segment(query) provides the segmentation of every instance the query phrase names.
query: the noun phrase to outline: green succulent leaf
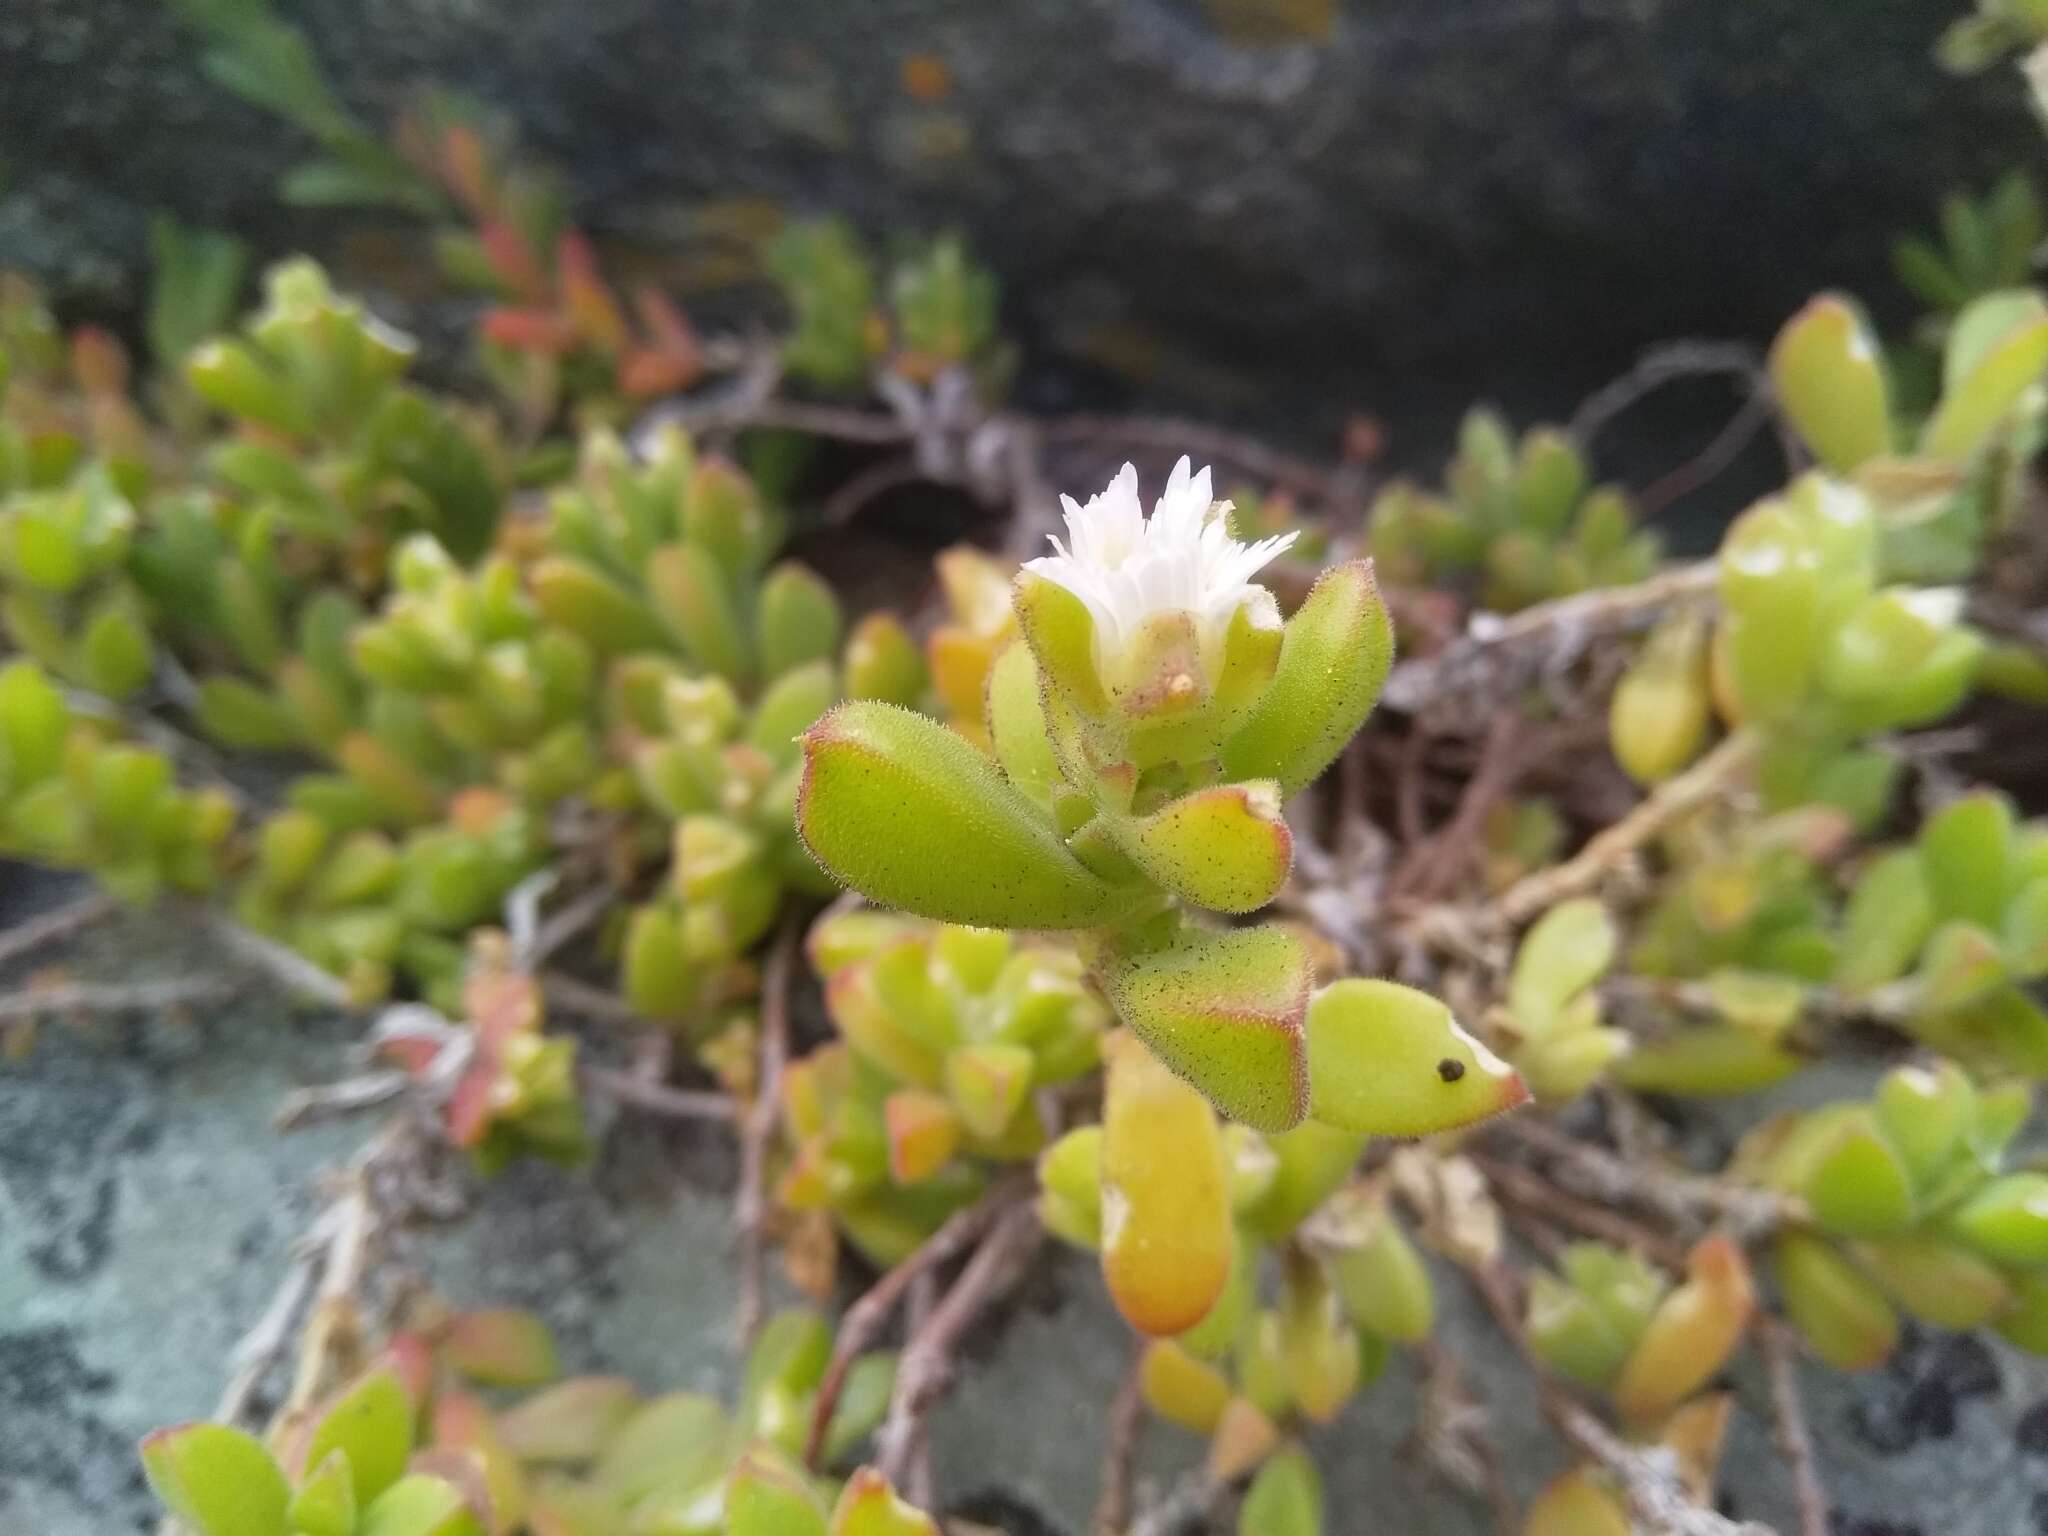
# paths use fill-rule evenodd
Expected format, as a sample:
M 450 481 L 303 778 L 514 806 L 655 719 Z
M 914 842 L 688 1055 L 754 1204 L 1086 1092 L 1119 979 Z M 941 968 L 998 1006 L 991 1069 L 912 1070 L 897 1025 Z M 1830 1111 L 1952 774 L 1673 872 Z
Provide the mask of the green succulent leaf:
M 1235 781 L 1277 780 L 1283 800 L 1317 778 L 1360 728 L 1380 694 L 1393 659 L 1393 630 L 1368 559 L 1332 566 L 1319 577 L 1298 612 L 1288 621 L 1276 670 L 1259 703 L 1223 747 L 1221 758 L 1226 776 Z
M 1824 295 L 1809 302 L 1780 332 L 1769 357 L 1769 371 L 1779 402 L 1821 462 L 1840 475 L 1848 473 L 1867 460 L 1890 452 L 1891 440 L 1889 391 L 1879 344 L 1858 307 L 1842 295 Z
M 1119 1015 L 1164 1063 L 1203 1092 L 1224 1114 L 1264 1132 L 1284 1132 L 1299 1123 L 1308 1110 L 1308 1063 L 1303 1029 L 1314 971 L 1302 941 L 1276 926 L 1212 932 L 1190 931 L 1168 949 L 1111 960 L 1103 969 L 1104 986 Z
M 1313 1461 L 1298 1446 L 1281 1449 L 1267 1460 L 1253 1480 L 1239 1514 L 1238 1536 L 1321 1536 L 1323 1528 L 1323 1487 Z
M 201 1536 L 285 1536 L 290 1490 L 277 1464 L 257 1440 L 238 1429 L 210 1423 L 193 1423 L 155 1432 L 142 1441 L 141 1455 L 148 1481 L 167 1508 Z
M 1417 1137 L 1468 1125 L 1527 1102 L 1529 1090 L 1518 1074 L 1457 1024 L 1445 1004 L 1421 992 L 1385 980 L 1340 979 L 1312 998 L 1306 1018 L 1311 1116 L 1334 1126 L 1379 1135 Z
M 1232 914 L 1254 911 L 1270 902 L 1285 882 L 1292 864 L 1292 835 L 1281 813 L 1277 785 L 1268 780 L 1199 789 L 1140 819 L 1118 825 L 1118 839 L 1139 867 L 1165 888 L 1195 905 Z
M 944 921 L 980 926 L 1054 929 L 1098 926 L 1126 909 L 1130 898 L 1086 869 L 1066 848 L 1045 816 L 963 738 L 921 715 L 876 701 L 853 701 L 828 712 L 803 738 L 805 768 L 797 824 L 806 846 L 826 871 L 880 903 Z

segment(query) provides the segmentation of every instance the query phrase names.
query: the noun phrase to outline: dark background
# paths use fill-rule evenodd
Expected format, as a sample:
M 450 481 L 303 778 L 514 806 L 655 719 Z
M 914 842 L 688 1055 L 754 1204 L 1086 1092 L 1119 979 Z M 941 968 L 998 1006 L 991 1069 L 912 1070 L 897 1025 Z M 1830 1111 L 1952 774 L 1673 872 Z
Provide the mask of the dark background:
M 1821 286 L 1851 287 L 1894 323 L 1910 311 L 1888 268 L 1893 236 L 1930 225 L 1939 196 L 2036 160 L 2041 139 L 2011 68 L 1963 81 L 1941 74 L 1929 49 L 1962 0 L 724 0 L 280 0 L 364 121 L 382 126 L 421 79 L 456 83 L 515 117 L 524 149 L 562 169 L 582 220 L 701 309 L 731 292 L 734 241 L 791 212 L 842 211 L 877 238 L 958 226 L 1003 276 L 1007 327 L 1027 345 L 1024 393 L 1031 404 L 1182 408 L 1330 452 L 1338 422 L 1356 410 L 1384 420 L 1395 464 L 1433 468 L 1464 405 L 1487 397 L 1524 419 L 1558 415 L 1657 340 L 1689 335 L 1765 340 L 1801 299 Z M 311 246 L 391 305 L 425 289 L 425 249 L 411 232 L 280 205 L 275 182 L 308 148 L 302 136 L 203 79 L 198 38 L 162 0 L 0 0 L 0 263 L 41 273 L 71 314 L 119 318 L 137 295 L 150 209 L 240 231 L 267 254 Z M 1679 461 L 1731 408 L 1728 385 L 1704 382 L 1658 400 L 1603 444 L 1605 470 L 1640 481 Z M 1763 457 L 1686 513 L 1694 541 L 1767 472 Z

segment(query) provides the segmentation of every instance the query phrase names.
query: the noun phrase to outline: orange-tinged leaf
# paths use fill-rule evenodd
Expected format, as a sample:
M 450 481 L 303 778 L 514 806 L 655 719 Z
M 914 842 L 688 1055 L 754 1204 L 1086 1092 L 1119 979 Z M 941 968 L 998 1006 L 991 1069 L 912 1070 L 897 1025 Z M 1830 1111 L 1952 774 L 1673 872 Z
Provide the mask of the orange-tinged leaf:
M 848 1480 L 830 1520 L 829 1536 L 939 1536 L 939 1528 L 931 1517 L 900 1498 L 886 1477 L 872 1467 L 862 1467 Z
M 1014 1119 L 1030 1086 L 1036 1058 L 1025 1046 L 992 1042 L 958 1047 L 947 1055 L 943 1069 L 947 1090 L 969 1132 L 984 1142 L 1001 1138 Z
M 534 1387 L 553 1381 L 560 1373 L 560 1362 L 549 1327 L 534 1313 L 519 1308 L 494 1308 L 458 1314 L 450 1323 L 444 1342 L 445 1355 L 453 1368 L 474 1381 L 491 1386 Z
M 1221 1482 L 1233 1482 L 1249 1473 L 1268 1457 L 1280 1444 L 1280 1435 L 1271 1418 L 1246 1396 L 1231 1398 L 1224 1408 L 1213 1433 L 1204 1466 L 1212 1479 Z
M 1656 1419 L 1700 1388 L 1718 1372 L 1747 1329 L 1755 1304 L 1753 1281 L 1741 1248 L 1726 1235 L 1716 1234 L 1702 1240 L 1688 1256 L 1688 1279 L 1663 1299 L 1621 1371 L 1612 1394 L 1623 1415 L 1638 1422 Z
M 1723 1450 L 1734 1407 L 1734 1393 L 1718 1392 L 1701 1396 L 1679 1407 L 1666 1422 L 1658 1438 L 1678 1456 L 1680 1477 L 1695 1503 L 1711 1507 Z
M 1103 1146 L 1103 1269 L 1118 1310 L 1140 1331 L 1156 1336 L 1176 1334 L 1198 1323 L 1219 1296 L 1229 1276 L 1234 1243 L 1225 1155 L 1219 1128 L 1208 1102 L 1155 1058 L 1136 1037 L 1117 1032 L 1105 1042 L 1107 1069 Z
M 899 1185 L 915 1185 L 933 1176 L 950 1161 L 961 1140 L 961 1121 L 950 1102 L 937 1094 L 916 1090 L 903 1090 L 890 1094 L 883 1104 L 890 1176 Z

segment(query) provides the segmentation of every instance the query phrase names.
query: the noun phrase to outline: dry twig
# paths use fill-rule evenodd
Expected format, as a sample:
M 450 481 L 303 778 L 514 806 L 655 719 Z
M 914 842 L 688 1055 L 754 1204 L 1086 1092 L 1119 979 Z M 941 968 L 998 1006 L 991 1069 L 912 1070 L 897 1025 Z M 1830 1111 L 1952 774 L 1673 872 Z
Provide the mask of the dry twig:
M 589 1065 L 582 1067 L 578 1076 L 587 1090 L 609 1097 L 619 1105 L 666 1118 L 733 1123 L 740 1115 L 731 1096 L 718 1091 L 681 1089 L 629 1072 Z
M 45 945 L 56 943 L 109 916 L 118 910 L 118 903 L 108 894 L 95 892 L 50 912 L 23 922 L 0 934 L 0 967 L 11 964 Z
M 925 1419 L 951 1383 L 959 1344 L 987 1304 L 1012 1283 L 1045 1236 L 1036 1212 L 1029 1204 L 1015 1204 L 997 1221 L 925 1323 L 912 1335 L 901 1357 L 887 1417 L 877 1435 L 875 1462 L 883 1474 L 899 1484 L 910 1467 L 910 1460 L 926 1429 Z
M 1545 678 L 1563 674 L 1596 640 L 1642 632 L 1675 604 L 1704 598 L 1712 594 L 1719 576 L 1713 561 L 1671 568 L 1635 585 L 1590 591 L 1538 604 L 1507 618 L 1484 614 L 1473 617 L 1466 634 L 1434 654 L 1403 661 L 1393 667 L 1379 701 L 1384 707 L 1411 715 L 1426 713 L 1463 728 L 1483 729 L 1500 705 Z
M 1501 1119 L 1498 1131 L 1517 1140 L 1549 1161 L 1552 1179 L 1589 1200 L 1609 1205 L 1624 1204 L 1652 1213 L 1687 1233 L 1720 1226 L 1746 1244 L 1801 1216 L 1798 1203 L 1772 1191 L 1750 1188 L 1661 1166 L 1655 1162 L 1624 1158 L 1568 1135 L 1535 1116 L 1521 1115 Z
M 1142 1387 L 1142 1367 L 1146 1346 L 1141 1339 L 1134 1347 L 1131 1364 L 1111 1406 L 1097 1502 L 1092 1513 L 1091 1528 L 1096 1536 L 1119 1536 L 1130 1522 L 1134 1468 L 1138 1444 L 1147 1416 Z
M 847 1375 L 854 1361 L 874 1343 L 885 1323 L 920 1277 L 962 1253 L 979 1240 L 999 1218 L 1019 1204 L 1029 1194 L 1029 1185 L 1018 1180 L 999 1184 L 972 1205 L 954 1214 L 915 1250 L 886 1273 L 846 1311 L 835 1334 L 833 1354 L 817 1394 L 805 1450 L 806 1464 L 818 1471 L 825 1438 Z
M 1777 1442 L 1791 1474 L 1801 1536 L 1830 1536 L 1829 1501 L 1821 1478 L 1797 1383 L 1796 1347 L 1785 1324 L 1774 1317 L 1762 1317 L 1754 1333 L 1769 1381 Z
M 180 978 L 131 984 L 66 984 L 32 987 L 0 997 L 0 1023 L 58 1013 L 155 1012 L 202 1002 L 218 1001 L 235 991 L 233 979 L 214 976 Z
M 1529 874 L 1504 892 L 1495 905 L 1502 923 L 1519 928 L 1564 900 L 1590 893 L 1624 861 L 1692 810 L 1730 792 L 1749 771 L 1757 755 L 1757 740 L 1740 729 L 1723 740 L 1687 770 L 1664 783 L 1628 815 L 1594 835 L 1573 859 Z
M 1484 1173 L 1488 1181 L 1507 1202 L 1526 1211 L 1555 1220 L 1572 1230 L 1643 1254 L 1676 1273 L 1684 1268 L 1685 1246 L 1634 1222 L 1607 1207 L 1573 1196 L 1526 1167 L 1480 1153 L 1469 1152 L 1465 1155 Z

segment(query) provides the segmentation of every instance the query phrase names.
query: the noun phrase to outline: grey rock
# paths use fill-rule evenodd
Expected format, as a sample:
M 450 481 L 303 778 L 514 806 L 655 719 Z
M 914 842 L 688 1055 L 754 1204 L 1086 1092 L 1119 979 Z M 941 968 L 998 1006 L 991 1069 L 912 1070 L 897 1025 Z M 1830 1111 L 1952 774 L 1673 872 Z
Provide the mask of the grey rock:
M 1763 338 L 1814 288 L 1846 283 L 1895 313 L 1904 299 L 1886 273 L 1892 236 L 1930 223 L 1938 196 L 2028 161 L 2039 142 L 2012 70 L 1968 82 L 1942 76 L 1928 52 L 1958 0 L 1753 0 L 1737 6 L 1662 0 L 1061 0 L 979 7 L 952 0 L 522 0 L 284 0 L 362 120 L 381 126 L 422 79 L 458 85 L 516 118 L 525 145 L 565 171 L 581 217 L 625 245 L 686 248 L 747 199 L 777 210 L 842 210 L 876 235 L 962 225 L 1005 277 L 1012 325 L 1036 348 L 1038 389 L 1057 398 L 1100 398 L 1099 380 L 1304 432 L 1324 432 L 1344 410 L 1373 410 L 1396 426 L 1396 451 L 1434 453 L 1464 403 L 1488 395 L 1525 414 L 1556 414 L 1654 341 L 1685 333 Z M 246 234 L 265 250 L 343 247 L 336 218 L 280 208 L 274 182 L 307 149 L 301 137 L 204 81 L 196 38 L 160 0 L 13 0 L 0 15 L 0 261 L 45 272 L 75 307 L 117 312 L 134 299 L 147 211 L 159 206 Z M 905 87 L 903 59 L 915 53 L 943 63 L 945 93 L 923 100 Z M 424 265 L 415 245 L 385 265 Z M 1696 410 L 1725 410 L 1718 387 Z M 663 269 L 687 287 L 688 261 Z

